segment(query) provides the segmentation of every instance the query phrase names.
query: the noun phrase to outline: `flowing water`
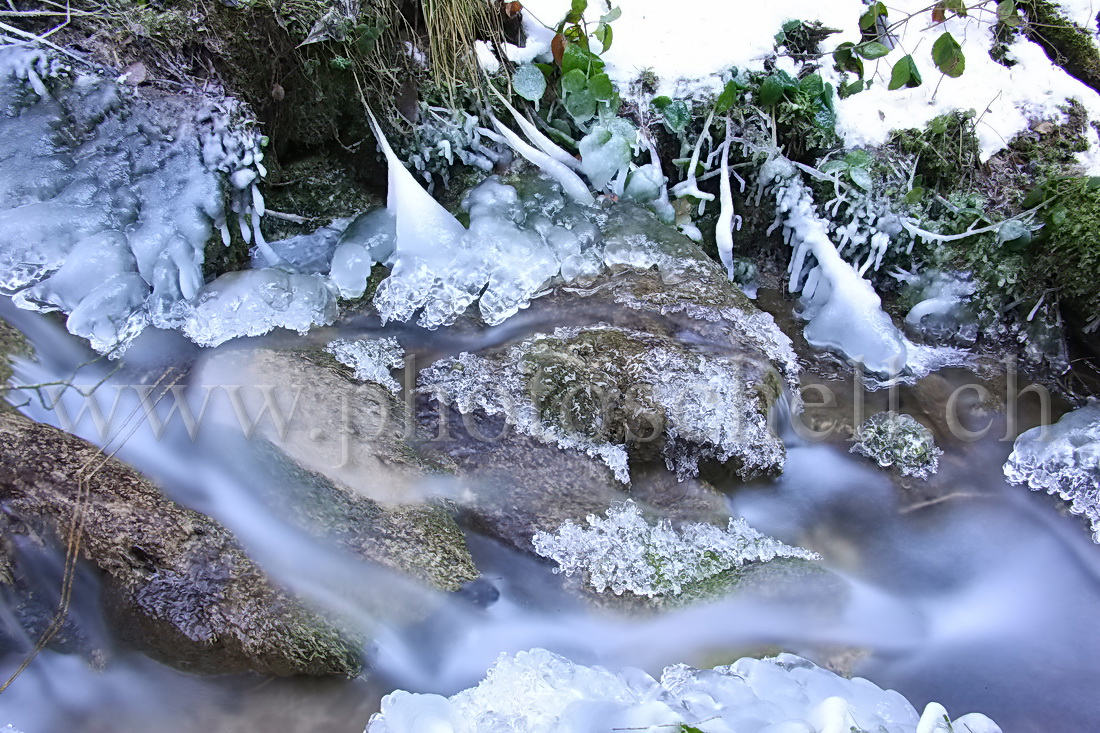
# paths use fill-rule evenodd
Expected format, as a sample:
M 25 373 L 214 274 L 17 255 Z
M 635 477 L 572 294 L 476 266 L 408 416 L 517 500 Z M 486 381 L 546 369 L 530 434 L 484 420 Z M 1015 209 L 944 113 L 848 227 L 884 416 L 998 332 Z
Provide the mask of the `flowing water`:
M 0 720 L 28 733 L 103 731 L 361 731 L 384 693 L 396 688 L 451 694 L 478 682 L 499 654 L 542 646 L 582 664 L 640 667 L 654 674 L 673 662 L 712 667 L 750 653 L 784 648 L 825 662 L 843 660 L 880 686 L 897 689 L 919 709 L 934 699 L 956 714 L 980 710 L 1009 731 L 1091 730 L 1100 713 L 1093 670 L 1100 651 L 1100 556 L 1080 521 L 1060 513 L 1051 499 L 1005 484 L 1001 468 L 1011 449 L 1011 437 L 1041 420 L 1037 398 L 1022 396 L 1015 425 L 971 396 L 954 401 L 966 424 L 992 425 L 978 441 L 957 440 L 942 426 L 951 393 L 963 385 L 978 384 L 1003 397 L 1004 376 L 952 368 L 895 391 L 901 411 L 926 418 L 944 451 L 939 474 L 929 485 L 900 480 L 850 452 L 844 431 L 825 441 L 809 441 L 784 420 L 787 466 L 781 477 L 747 483 L 728 478 L 720 486 L 735 514 L 780 540 L 816 551 L 850 586 L 833 611 L 777 599 L 733 599 L 630 619 L 585 607 L 550 566 L 468 530 L 468 543 L 481 572 L 498 592 L 433 598 L 435 613 L 412 626 L 375 626 L 370 671 L 358 680 L 269 679 L 248 675 L 203 678 L 179 673 L 114 644 L 105 659 L 44 652 L 0 698 Z M 304 533 L 266 502 L 246 458 L 202 437 L 192 441 L 177 418 L 157 440 L 133 396 L 121 398 L 116 419 L 104 437 L 89 418 L 72 427 L 74 433 L 109 447 L 165 487 L 170 496 L 225 523 L 275 578 L 323 604 L 368 623 L 379 598 L 426 592 Z M 172 366 L 195 394 L 195 365 L 210 356 L 175 335 L 150 330 L 136 341 L 119 372 L 93 356 L 51 319 L 1 304 L 0 314 L 30 336 L 39 360 L 19 362 L 15 379 L 27 385 L 72 377 L 75 384 L 149 384 Z M 356 321 L 322 335 L 394 335 L 425 365 L 435 358 L 519 339 L 538 325 L 535 314 L 486 331 L 421 331 Z M 807 408 L 817 427 L 828 421 L 850 424 L 859 398 L 866 416 L 888 407 L 889 391 L 865 392 L 843 376 L 824 383 L 839 395 L 836 407 Z M 80 574 L 72 611 L 85 627 L 110 635 L 96 616 L 94 575 Z M 43 589 L 60 587 L 61 559 L 45 550 L 27 547 Z M 59 424 L 58 414 L 30 392 L 22 409 L 36 420 Z M 11 652 L 0 659 L 5 679 L 24 655 Z M 70 411 L 78 409 L 78 394 L 66 393 Z

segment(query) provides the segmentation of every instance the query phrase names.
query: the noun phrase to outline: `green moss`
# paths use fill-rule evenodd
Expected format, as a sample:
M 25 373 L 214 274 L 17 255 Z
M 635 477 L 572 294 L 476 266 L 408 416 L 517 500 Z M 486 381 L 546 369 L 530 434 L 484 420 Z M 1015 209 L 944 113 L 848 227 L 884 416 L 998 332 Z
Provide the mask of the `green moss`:
M 4 320 L 0 318 L 0 412 L 11 409 L 4 397 L 6 396 L 4 388 L 13 373 L 11 362 L 11 357 L 17 355 L 27 355 L 32 351 L 26 340 L 20 332 Z
M 1100 187 L 1093 187 L 1087 178 L 1068 178 L 1050 184 L 1050 192 L 1057 197 L 1048 216 L 1042 239 L 1029 248 L 1031 263 L 1030 275 L 1041 286 L 1056 288 L 1058 298 L 1080 312 L 1091 315 L 1100 311 Z
M 1078 167 L 1077 154 L 1087 151 L 1089 147 L 1087 136 L 1090 122 L 1084 106 L 1076 100 L 1070 100 L 1062 110 L 1065 115 L 1065 122 L 1040 121 L 1032 125 L 1029 130 L 1016 136 L 1002 155 L 1015 160 L 1017 164 L 1032 171 L 1034 176 L 1040 178 L 1067 174 Z M 1022 197 L 1026 190 L 1017 192 Z
M 921 179 L 915 185 L 943 192 L 957 191 L 972 184 L 980 165 L 980 146 L 975 130 L 975 114 L 972 110 L 965 112 L 957 111 L 939 116 L 930 121 L 924 130 L 910 129 L 895 132 L 890 143 L 904 153 L 916 156 L 916 171 Z

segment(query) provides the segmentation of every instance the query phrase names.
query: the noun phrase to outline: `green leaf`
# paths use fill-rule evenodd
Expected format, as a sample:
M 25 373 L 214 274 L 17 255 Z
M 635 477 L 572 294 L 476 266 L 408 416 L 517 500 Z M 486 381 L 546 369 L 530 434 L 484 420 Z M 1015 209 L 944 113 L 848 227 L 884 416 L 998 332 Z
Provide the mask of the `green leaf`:
M 1018 12 L 1016 0 L 1003 0 L 997 4 L 997 14 L 999 22 L 1010 27 L 1015 27 L 1021 24 L 1021 19 Z
M 611 47 L 613 39 L 613 32 L 611 27 L 605 23 L 601 23 L 597 27 L 593 35 L 601 43 L 602 47 L 601 53 L 606 53 Z
M 524 65 L 517 68 L 513 76 L 513 88 L 516 94 L 523 98 L 536 103 L 541 100 L 546 90 L 546 78 L 541 70 L 531 65 Z
M 1068 217 L 1068 209 L 1063 205 L 1059 204 L 1051 210 L 1047 218 L 1050 224 L 1056 227 L 1063 225 Z
M 663 117 L 670 130 L 675 133 L 682 132 L 690 122 L 691 118 L 691 111 L 683 100 L 676 100 L 662 110 Z
M 803 93 L 813 97 L 819 97 L 824 91 L 824 83 L 822 77 L 818 74 L 811 74 L 802 79 L 799 85 L 799 90 Z
M 600 18 L 600 23 L 607 24 L 617 20 L 621 15 L 621 9 L 618 7 L 614 7 Z
M 906 55 L 897 61 L 892 70 L 891 79 L 887 89 L 894 90 L 904 87 L 917 87 L 921 85 L 922 81 L 921 76 L 911 55 Z
M 933 43 L 932 54 L 933 60 L 938 69 L 947 76 L 954 78 L 961 76 L 965 69 L 965 58 L 960 45 L 950 32 L 945 32 Z
M 787 91 L 799 88 L 799 82 L 785 72 L 781 71 L 765 78 L 760 87 L 759 94 L 761 103 L 765 106 L 773 106 L 784 96 Z
M 836 65 L 840 70 L 855 73 L 861 78 L 864 76 L 864 65 L 862 59 L 856 56 L 854 49 L 856 45 L 851 42 L 846 42 L 839 45 L 833 54 L 834 61 Z
M 870 41 L 859 45 L 855 47 L 855 51 L 865 59 L 872 60 L 880 58 L 890 53 L 890 49 L 884 44 L 874 41 Z
M 1011 251 L 1017 251 L 1031 241 L 1031 234 L 1030 228 L 1017 219 L 1011 219 L 1003 222 L 999 227 L 997 231 L 997 240 L 999 245 L 1008 245 Z
M 1095 177 L 1095 176 L 1088 179 L 1085 184 L 1085 190 L 1093 190 L 1100 187 L 1100 177 Z
M 884 3 L 880 2 L 876 2 L 870 6 L 866 12 L 860 18 L 859 23 L 861 30 L 870 31 L 875 27 L 877 20 L 879 16 L 888 16 L 888 11 Z
M 605 74 L 599 74 L 591 78 L 588 82 L 588 88 L 597 101 L 608 102 L 615 96 L 615 88 L 609 77 Z
M 866 191 L 871 191 L 873 183 L 870 173 L 866 168 L 849 168 L 848 174 L 854 184 Z
M 922 187 L 914 187 L 904 196 L 903 202 L 909 205 L 916 205 L 924 198 L 925 191 Z
M 568 95 L 564 100 L 564 105 L 566 110 L 576 123 L 582 123 L 590 119 L 595 116 L 597 109 L 597 101 L 587 88 L 582 91 Z
M 734 80 L 730 80 L 726 85 L 722 92 L 715 101 L 715 113 L 722 114 L 726 112 L 738 101 L 740 93 L 744 90 L 743 86 Z
M 562 73 L 566 74 L 573 70 L 581 70 L 586 76 L 601 72 L 604 67 L 604 62 L 597 56 L 578 43 L 571 42 L 566 44 L 562 59 Z
M 1029 192 L 1024 198 L 1021 205 L 1024 209 L 1034 208 L 1043 202 L 1047 197 L 1047 188 L 1045 184 L 1036 187 Z
M 663 111 L 667 107 L 672 104 L 672 100 L 669 96 L 663 96 L 656 97 L 651 100 L 651 105 L 659 111 Z
M 588 84 L 588 79 L 584 72 L 579 69 L 574 69 L 562 75 L 560 82 L 563 96 L 570 94 L 575 94 L 584 90 Z
M 845 160 L 832 159 L 823 164 L 820 168 L 821 172 L 830 175 L 847 170 L 848 168 L 848 164 Z
M 942 5 L 944 9 L 952 12 L 956 15 L 962 17 L 968 17 L 968 12 L 965 4 L 965 0 L 943 0 Z
M 874 161 L 871 155 L 865 151 L 860 149 L 856 149 L 848 153 L 845 157 L 844 161 L 849 167 L 862 168 L 870 168 Z
M 587 9 L 588 4 L 587 0 L 572 0 L 571 8 L 566 17 L 566 22 L 571 23 L 578 23 L 583 17 L 584 13 Z
M 943 134 L 947 131 L 950 117 L 947 115 L 942 115 L 933 119 L 929 124 L 929 130 L 932 134 L 936 134 L 938 135 Z
M 861 79 L 845 85 L 840 89 L 839 94 L 840 97 L 845 98 L 861 92 L 865 90 L 867 86 L 866 82 Z

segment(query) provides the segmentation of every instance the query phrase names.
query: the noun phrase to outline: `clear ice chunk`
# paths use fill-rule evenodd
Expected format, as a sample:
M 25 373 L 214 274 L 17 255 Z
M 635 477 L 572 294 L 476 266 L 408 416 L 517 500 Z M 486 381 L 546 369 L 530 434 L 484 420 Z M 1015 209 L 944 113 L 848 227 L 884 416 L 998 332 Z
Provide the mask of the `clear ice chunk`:
M 405 349 L 392 336 L 379 339 L 338 339 L 330 342 L 324 350 L 335 357 L 337 361 L 353 369 L 356 380 L 374 382 L 381 385 L 394 394 L 400 393 L 401 385 L 391 376 L 391 370 L 400 369 L 404 364 Z

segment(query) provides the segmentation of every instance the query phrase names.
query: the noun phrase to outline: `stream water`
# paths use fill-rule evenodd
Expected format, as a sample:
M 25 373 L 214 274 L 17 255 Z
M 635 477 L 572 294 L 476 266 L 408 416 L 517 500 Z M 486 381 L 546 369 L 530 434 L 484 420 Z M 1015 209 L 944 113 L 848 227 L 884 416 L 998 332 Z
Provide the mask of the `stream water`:
M 778 600 L 727 600 L 635 620 L 599 612 L 582 605 L 549 566 L 468 530 L 468 542 L 479 568 L 500 596 L 435 598 L 435 613 L 413 626 L 376 628 L 369 673 L 353 681 L 188 676 L 118 646 L 103 660 L 45 651 L 0 698 L 0 721 L 27 733 L 113 731 L 361 731 L 384 693 L 396 688 L 451 694 L 478 682 L 500 653 L 543 647 L 585 664 L 640 667 L 653 674 L 676 662 L 708 667 L 763 650 L 787 649 L 824 662 L 843 658 L 881 687 L 897 689 L 919 709 L 934 699 L 956 714 L 981 710 L 1008 731 L 1091 730 L 1100 716 L 1094 670 L 1100 650 L 1100 557 L 1079 520 L 1059 513 L 1051 499 L 1005 484 L 1001 468 L 1013 445 L 1002 412 L 957 399 L 962 420 L 992 425 L 983 439 L 964 442 L 939 427 L 957 387 L 980 383 L 996 396 L 1006 388 L 1002 376 L 953 369 L 936 373 L 895 392 L 901 409 L 934 426 L 943 455 L 939 475 L 928 485 L 900 481 L 850 452 L 842 430 L 826 441 L 807 441 L 786 423 L 787 468 L 777 479 L 720 484 L 734 512 L 768 535 L 817 551 L 850 588 L 833 611 Z M 319 602 L 365 620 L 389 593 L 425 593 L 298 530 L 263 500 L 243 454 L 189 436 L 178 419 L 157 439 L 138 410 L 131 421 L 115 421 L 105 438 L 88 418 L 69 428 L 93 442 L 110 444 L 122 458 L 158 481 L 172 497 L 225 523 L 274 577 Z M 150 331 L 140 337 L 117 373 L 93 356 L 47 317 L 17 310 L 4 300 L 0 314 L 30 337 L 39 359 L 18 362 L 15 380 L 28 385 L 76 376 L 74 384 L 150 384 L 167 365 L 194 375 L 193 364 L 209 356 L 176 335 Z M 394 334 L 427 365 L 431 358 L 509 341 L 527 334 L 515 321 L 488 332 L 429 332 L 356 323 L 344 331 Z M 866 415 L 887 407 L 888 391 L 864 392 L 841 379 L 816 379 L 841 395 L 835 407 L 807 409 L 815 421 L 850 421 L 854 401 L 862 398 Z M 103 629 L 95 614 L 95 579 L 86 572 L 78 580 L 72 613 L 88 628 Z M 35 559 L 43 589 L 60 587 L 61 559 L 40 548 L 25 548 Z M 1038 399 L 1021 397 L 1014 434 L 1039 423 Z M 58 413 L 27 394 L 22 409 L 36 420 L 59 424 Z M 23 654 L 0 657 L 0 674 L 8 676 Z M 117 414 L 129 416 L 139 407 L 135 398 L 123 397 Z

